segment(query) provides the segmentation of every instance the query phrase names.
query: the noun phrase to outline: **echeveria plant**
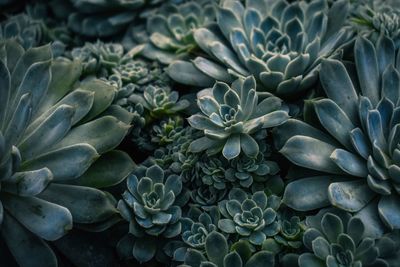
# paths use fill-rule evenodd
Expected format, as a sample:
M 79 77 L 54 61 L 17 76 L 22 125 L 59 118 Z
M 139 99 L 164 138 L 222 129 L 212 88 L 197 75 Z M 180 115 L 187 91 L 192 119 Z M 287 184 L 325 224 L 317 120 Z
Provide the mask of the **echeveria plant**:
M 211 88 L 199 92 L 197 102 L 202 114 L 195 114 L 188 118 L 190 125 L 194 128 L 204 132 L 204 136 L 192 142 L 190 149 L 193 152 L 207 151 L 208 154 L 214 154 L 221 151 L 226 159 L 232 159 L 238 157 L 242 150 L 249 157 L 255 158 L 259 152 L 259 147 L 256 141 L 252 136 L 258 131 L 262 129 L 269 128 L 282 124 L 288 119 L 288 115 L 286 111 L 282 110 L 282 102 L 279 98 L 271 96 L 266 98 L 259 102 L 256 90 L 256 82 L 254 78 L 250 76 L 245 79 L 238 79 L 230 86 L 222 82 L 218 82 Z
M 302 1 L 296 1 L 290 4 L 284 0 L 271 1 L 267 0 L 246 1 L 244 5 L 239 1 L 223 1 L 217 13 L 217 20 L 218 28 L 214 27 L 197 29 L 193 35 L 199 47 L 209 56 L 205 57 L 198 57 L 191 62 L 181 61 L 174 61 L 169 68 L 169 73 L 173 79 L 181 83 L 199 86 L 209 86 L 215 81 L 231 82 L 237 77 L 244 77 L 252 75 L 262 84 L 262 90 L 272 92 L 280 96 L 291 98 L 308 89 L 317 81 L 319 65 L 322 58 L 333 57 L 340 57 L 340 47 L 349 40 L 351 34 L 342 27 L 346 20 L 349 7 L 348 2 L 344 0 L 338 1 L 330 6 L 327 0 L 319 0 L 310 2 Z
M 181 208 L 187 201 L 188 195 L 182 187 L 182 183 L 180 177 L 176 175 L 171 175 L 166 178 L 162 169 L 158 165 L 154 165 L 148 168 L 138 168 L 135 173 L 128 177 L 127 182 L 128 190 L 123 193 L 123 200 L 119 201 L 118 207 L 122 215 L 130 224 L 129 232 L 135 236 L 132 244 L 133 250 L 131 250 L 135 258 L 140 262 L 148 261 L 155 256 L 157 247 L 156 239 L 151 238 L 161 236 L 167 238 L 173 238 L 180 234 L 182 228 L 180 220 L 182 212 Z M 121 246 L 125 246 L 125 242 L 120 242 Z
M 175 59 L 187 57 L 190 53 L 194 53 L 197 48 L 197 45 L 194 39 L 193 34 L 195 30 L 201 27 L 209 25 L 215 21 L 215 0 L 202 0 L 204 1 L 188 2 L 177 5 L 175 4 L 165 4 L 154 14 L 147 20 L 146 29 L 149 35 L 148 42 L 145 47 L 143 53 L 147 58 L 159 61 L 165 64 L 169 64 Z
M 299 267 L 326 266 L 393 266 L 380 257 L 381 248 L 384 256 L 385 252 L 390 246 L 390 241 L 386 246 L 377 247 L 375 239 L 365 235 L 365 226 L 360 218 L 352 217 L 351 214 L 333 209 L 322 210 L 315 216 L 307 217 L 307 229 L 304 234 L 303 241 L 306 247 L 310 252 L 303 253 L 298 259 Z
M 242 255 L 238 253 L 241 253 L 232 246 L 232 251 L 229 250 L 229 246 L 225 237 L 221 234 L 215 231 L 209 234 L 205 240 L 205 254 L 195 249 L 189 249 L 185 256 L 184 263 L 181 267 L 199 267 L 203 266 L 218 267 L 223 267 L 236 266 L 241 267 L 270 266 L 274 266 L 274 257 L 272 253 L 265 251 L 261 251 L 257 252 L 253 255 Z
M 291 120 L 275 133 L 281 134 L 277 139 L 278 146 L 283 145 L 281 152 L 291 161 L 299 166 L 320 172 L 320 174 L 309 175 L 288 185 L 283 200 L 290 206 L 299 210 L 310 210 L 331 204 L 344 210 L 355 213 L 366 222 L 366 227 L 379 236 L 384 232 L 384 225 L 390 229 L 400 229 L 399 211 L 400 207 L 399 188 L 399 163 L 398 159 L 399 149 L 399 127 L 398 119 L 400 84 L 400 75 L 397 67 L 394 44 L 391 39 L 383 36 L 375 45 L 361 36 L 357 41 L 354 48 L 356 73 L 347 70 L 344 64 L 335 60 L 328 60 L 323 63 L 321 71 L 321 82 L 328 98 L 310 100 L 308 109 L 305 116 L 310 118 L 319 129 L 298 120 Z
M 50 45 L 25 50 L 14 40 L 0 43 L 0 130 L 0 221 L 1 237 L 20 266 L 39 266 L 46 262 L 46 266 L 57 266 L 56 255 L 45 241 L 54 241 L 64 236 L 73 226 L 99 230 L 107 228 L 107 222 L 117 216 L 116 201 L 109 193 L 96 189 L 113 185 L 122 180 L 132 169 L 132 161 L 122 152 L 113 150 L 122 140 L 129 128 L 130 116 L 124 113 L 128 121 L 122 121 L 117 117 L 109 115 L 100 115 L 111 103 L 115 93 L 104 83 L 93 81 L 94 84 L 82 83 L 76 88 L 72 87 L 81 74 L 81 65 L 77 62 L 52 60 Z M 111 160 L 116 164 L 110 164 L 105 168 L 105 163 Z
M 279 207 L 280 199 L 275 196 L 266 197 L 268 196 L 262 191 L 257 192 L 250 196 L 240 189 L 233 189 L 229 192 L 228 200 L 219 201 L 219 209 L 223 218 L 218 223 L 218 227 L 224 232 L 230 234 L 235 234 L 243 237 L 247 239 L 254 245 L 262 245 L 266 238 L 276 235 L 280 230 L 280 223 L 279 225 L 276 211 Z
M 0 0 L 0 266 L 13 267 L 158 266 L 189 267 L 399 267 L 400 257 L 400 0 L 78 0 L 20 1 Z

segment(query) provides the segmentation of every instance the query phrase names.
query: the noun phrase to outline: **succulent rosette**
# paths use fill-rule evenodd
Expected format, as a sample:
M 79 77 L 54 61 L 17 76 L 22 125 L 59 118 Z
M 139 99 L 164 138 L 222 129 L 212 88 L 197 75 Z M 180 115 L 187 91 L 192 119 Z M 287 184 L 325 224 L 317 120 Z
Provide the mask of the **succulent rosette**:
M 392 39 L 395 44 L 395 47 L 398 48 L 400 44 L 400 11 L 388 3 L 380 3 L 380 1 L 372 1 L 372 3 L 366 5 L 361 3 L 359 5 L 355 10 L 353 15 L 352 20 L 359 29 L 365 34 L 369 36 L 375 40 L 382 34 Z
M 279 224 L 276 212 L 280 205 L 280 199 L 274 195 L 267 197 L 267 195 L 262 191 L 257 192 L 250 196 L 242 190 L 237 188 L 234 188 L 229 192 L 228 199 L 219 202 L 218 206 L 223 219 L 219 220 L 218 227 L 224 232 L 228 234 L 235 234 L 250 241 L 253 245 L 261 245 L 266 239 L 268 237 L 276 235 L 280 230 L 280 224 Z
M 179 116 L 174 116 L 176 117 L 171 117 L 166 120 L 162 120 L 159 125 L 154 125 L 151 134 L 151 142 L 159 146 L 164 146 L 173 143 L 181 134 L 184 128 L 183 125 L 183 119 Z
M 259 154 L 259 146 L 256 141 L 252 136 L 259 130 L 274 127 L 283 123 L 288 119 L 288 115 L 286 111 L 282 110 L 282 102 L 279 98 L 271 96 L 266 98 L 259 102 L 256 90 L 256 82 L 254 78 L 250 76 L 245 79 L 239 79 L 234 82 L 231 87 L 225 83 L 219 82 L 215 83 L 213 88 L 203 90 L 199 93 L 197 102 L 201 112 L 188 118 L 190 125 L 194 128 L 204 132 L 204 136 L 192 142 L 189 149 L 193 152 L 198 152 L 205 151 L 209 154 L 215 154 L 221 151 L 224 157 L 229 160 L 238 157 L 242 150 L 246 156 L 253 158 Z
M 218 267 L 228 267 L 232 266 L 243 267 L 266 266 L 274 266 L 275 262 L 274 256 L 272 253 L 265 251 L 252 252 L 248 243 L 241 241 L 230 245 L 224 235 L 215 231 L 208 234 L 205 240 L 205 252 L 194 249 L 188 249 L 185 255 L 184 262 L 180 267 L 199 267 L 203 266 Z
M 399 181 L 400 167 L 398 158 L 399 152 L 399 124 L 398 119 L 400 83 L 399 70 L 394 66 L 399 66 L 395 54 L 395 48 L 392 40 L 382 35 L 376 45 L 362 37 L 357 39 L 354 50 L 356 72 L 347 71 L 344 64 L 335 60 L 327 60 L 322 65 L 320 79 L 328 98 L 310 100 L 306 106 L 305 117 L 309 119 L 312 125 L 296 120 L 290 120 L 276 132 L 276 142 L 281 151 L 289 160 L 304 169 L 296 173 L 302 178 L 287 185 L 283 201 L 292 208 L 304 211 L 323 207 L 330 204 L 350 212 L 355 212 L 357 217 L 362 219 L 369 231 L 380 237 L 385 230 L 385 226 L 389 229 L 400 229 L 400 186 Z M 314 173 L 305 170 L 310 168 Z
M 381 258 L 381 249 L 382 251 L 382 256 L 385 256 L 385 250 L 390 250 L 392 241 L 385 237 L 381 240 L 381 246 L 377 246 L 377 242 L 372 238 L 368 236 L 364 236 L 366 228 L 363 221 L 359 218 L 353 217 L 349 213 L 332 209 L 322 210 L 315 216 L 308 217 L 306 223 L 308 228 L 304 234 L 303 241 L 306 247 L 310 252 L 303 253 L 299 258 L 298 261 L 300 267 L 329 266 L 358 266 L 362 267 L 375 266 L 395 266 Z M 382 246 L 383 242 L 387 244 Z
M 232 82 L 236 77 L 244 77 L 253 75 L 262 86 L 260 91 L 267 91 L 286 98 L 292 98 L 308 90 L 317 81 L 320 62 L 324 58 L 340 58 L 340 48 L 352 39 L 352 33 L 343 27 L 348 15 L 349 5 L 346 0 L 336 1 L 331 6 L 327 0 L 319 0 L 310 2 L 300 1 L 289 3 L 284 0 L 273 1 L 267 0 L 248 1 L 244 4 L 239 1 L 223 1 L 217 12 L 217 21 L 218 27 L 200 28 L 195 31 L 194 37 L 199 47 L 206 53 L 207 57 L 199 56 L 191 62 L 185 61 L 175 61 L 169 67 L 168 72 L 173 79 L 181 83 L 199 86 L 210 86 L 216 81 Z
M 264 151 L 260 151 L 260 152 L 255 158 L 251 158 L 245 155 L 240 156 L 234 159 L 229 162 L 230 166 L 225 174 L 226 179 L 235 184 L 238 184 L 242 187 L 247 188 L 251 187 L 255 183 L 264 183 L 270 179 L 274 179 L 280 170 L 278 165 L 276 162 L 266 159 L 266 156 L 269 156 L 265 148 Z
M 135 238 L 126 243 L 128 237 L 120 241 L 119 246 L 121 250 L 126 250 L 126 246 L 130 247 L 134 257 L 140 262 L 145 262 L 151 260 L 155 255 L 157 251 L 157 243 L 153 237 L 158 237 L 173 238 L 180 234 L 182 228 L 180 220 L 182 214 L 181 207 L 188 201 L 188 194 L 182 187 L 182 182 L 179 176 L 173 175 L 166 177 L 163 170 L 156 164 L 148 168 L 142 166 L 136 169 L 134 173 L 128 177 L 127 182 L 128 190 L 123 193 L 123 200 L 119 201 L 118 207 L 122 215 L 130 224 L 129 231 Z
M 51 49 L 49 45 L 25 50 L 14 40 L 0 42 L 0 200 L 0 238 L 20 266 L 57 266 L 56 255 L 46 241 L 58 240 L 74 227 L 96 231 L 104 230 L 117 221 L 119 216 L 116 207 L 116 201 L 112 195 L 95 188 L 103 188 L 119 183 L 132 169 L 133 163 L 125 153 L 113 149 L 118 146 L 129 129 L 130 115 L 122 111 L 118 117 L 109 109 L 109 115 L 100 115 L 111 105 L 115 92 L 106 84 L 98 80 L 78 82 L 82 68 L 78 62 L 52 59 Z
M 188 100 L 179 100 L 179 92 L 171 90 L 170 86 L 155 86 L 151 85 L 144 89 L 143 94 L 133 94 L 129 97 L 129 101 L 133 103 L 138 103 L 142 104 L 145 109 L 149 112 L 149 116 L 155 119 L 160 119 L 166 116 L 170 116 L 182 111 L 187 108 L 189 104 Z
M 18 15 L 11 17 L 0 24 L 0 38 L 7 39 L 14 38 L 26 49 L 40 45 L 43 38 L 44 32 L 44 26 L 42 22 L 27 15 L 22 13 Z
M 262 247 L 263 250 L 269 251 L 279 255 L 281 255 L 280 261 L 281 263 L 285 262 L 285 257 L 289 257 L 286 255 L 291 255 L 291 252 L 295 252 L 303 250 L 303 243 L 302 241 L 304 232 L 306 228 L 304 221 L 302 221 L 300 217 L 293 213 L 293 211 L 286 208 L 280 207 L 278 214 L 278 222 L 280 225 L 280 231 L 275 236 L 269 237 L 263 242 Z
M 179 262 L 183 262 L 186 255 L 188 249 L 195 249 L 199 251 L 205 252 L 205 241 L 208 235 L 214 231 L 218 231 L 217 225 L 220 218 L 218 208 L 214 206 L 207 212 L 206 212 L 194 207 L 191 207 L 185 216 L 181 219 L 182 225 L 182 231 L 181 238 L 183 242 L 179 244 L 173 252 L 173 260 Z
M 83 65 L 83 70 L 86 75 L 95 75 L 100 77 L 105 76 L 114 68 L 117 67 L 124 54 L 123 48 L 120 44 L 112 43 L 104 43 L 100 41 L 95 42 L 97 43 L 86 43 L 84 46 L 75 48 L 71 51 L 71 58 L 75 60 L 79 60 Z
M 159 8 L 157 12 L 149 17 L 147 21 L 146 28 L 149 37 L 144 49 L 143 55 L 150 59 L 159 61 L 164 64 L 169 64 L 175 59 L 188 57 L 187 56 L 198 47 L 194 39 L 193 34 L 195 30 L 201 27 L 209 25 L 215 21 L 215 7 L 216 3 L 212 0 L 204 0 L 195 2 L 186 2 L 179 4 L 168 3 Z
M 0 0 L 0 267 L 100 267 L 105 266 L 246 267 L 400 267 L 400 0 L 6 0 Z

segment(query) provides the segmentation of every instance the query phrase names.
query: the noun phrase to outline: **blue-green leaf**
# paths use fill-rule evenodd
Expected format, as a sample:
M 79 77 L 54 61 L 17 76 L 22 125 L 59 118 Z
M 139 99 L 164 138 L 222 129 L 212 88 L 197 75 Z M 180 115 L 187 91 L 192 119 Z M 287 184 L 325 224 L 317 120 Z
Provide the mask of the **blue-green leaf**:
M 2 224 L 2 236 L 7 245 L 15 259 L 17 263 L 21 266 L 30 266 L 57 267 L 57 258 L 52 250 L 49 245 L 33 233 L 31 232 L 23 226 L 15 219 L 11 215 L 6 215 Z M 32 254 L 28 257 L 26 256 Z
M 74 222 L 77 223 L 89 224 L 103 221 L 113 215 L 117 214 L 116 205 L 116 201 L 110 194 L 93 188 L 70 185 L 51 184 L 46 190 L 39 195 L 42 198 L 50 202 L 57 204 L 66 208 L 71 214 Z
M 391 196 L 383 196 L 379 202 L 378 207 L 379 212 L 380 216 L 384 222 L 391 230 L 396 229 L 400 229 L 400 198 L 397 196 L 393 194 L 389 195 Z
M 55 181 L 71 180 L 76 178 L 82 175 L 99 156 L 96 150 L 91 146 L 87 144 L 82 143 L 73 145 L 52 151 L 30 161 L 24 163 L 22 167 L 23 170 L 33 170 L 42 168 L 46 167 L 50 169 L 54 176 Z
M 317 176 L 315 177 L 305 178 L 289 183 L 286 188 L 282 201 L 288 206 L 296 210 L 303 211 L 313 210 L 319 208 L 321 208 L 330 204 L 328 196 L 328 188 L 331 183 L 342 180 L 342 179 L 329 176 Z
M 223 261 L 225 256 L 228 252 L 229 250 L 227 242 L 224 236 L 221 234 L 217 232 L 214 231 L 208 235 L 205 242 L 205 249 L 209 260 L 214 263 L 218 266 L 223 266 Z
M 330 173 L 335 174 L 339 174 L 343 173 L 329 157 L 336 148 L 329 144 L 314 138 L 305 136 L 297 136 L 291 137 L 280 151 L 280 152 L 292 162 L 297 165 L 303 167 L 311 169 Z
M 351 212 L 356 212 L 360 210 L 368 204 L 371 199 L 375 196 L 374 192 L 370 189 L 365 181 L 366 180 L 359 179 L 352 181 L 340 182 L 336 182 L 331 184 L 328 189 L 328 193 L 329 199 L 332 205 Z
M 378 64 L 377 60 L 376 53 L 374 46 L 371 42 L 364 37 L 360 37 L 356 40 L 354 53 L 355 55 L 355 60 L 357 72 L 359 79 L 361 90 L 364 96 L 368 97 L 375 106 L 378 103 L 380 98 L 378 89 L 379 87 L 379 75 Z
M 53 241 L 65 235 L 72 227 L 72 215 L 68 209 L 59 205 L 51 203 L 41 199 L 34 197 L 7 196 L 2 198 L 3 204 L 8 212 L 29 230 L 45 240 Z
M 345 113 L 353 123 L 357 122 L 358 114 L 358 98 L 357 93 L 349 76 L 344 66 L 340 61 L 334 60 L 324 60 L 321 65 L 320 78 L 321 82 L 326 93 L 328 97 L 336 103 Z
M 228 139 L 225 144 L 222 152 L 224 157 L 229 160 L 234 158 L 238 156 L 240 153 L 240 149 L 241 145 L 240 140 L 240 136 L 241 135 L 235 134 L 231 136 Z

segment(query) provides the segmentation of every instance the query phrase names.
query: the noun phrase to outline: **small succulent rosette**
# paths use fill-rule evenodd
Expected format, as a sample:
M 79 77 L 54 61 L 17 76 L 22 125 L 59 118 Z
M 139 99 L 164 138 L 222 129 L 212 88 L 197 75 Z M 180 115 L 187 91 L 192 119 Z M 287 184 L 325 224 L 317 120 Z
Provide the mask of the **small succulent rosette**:
M 199 152 L 206 151 L 208 155 L 215 154 L 221 151 L 224 157 L 229 160 L 236 158 L 242 152 L 249 157 L 253 158 L 257 156 L 259 152 L 259 146 L 253 136 L 261 129 L 271 128 L 284 123 L 288 119 L 288 115 L 282 106 L 282 102 L 279 98 L 271 96 L 266 98 L 259 102 L 258 96 L 256 90 L 256 80 L 251 76 L 244 79 L 238 79 L 230 86 L 221 82 L 217 82 L 212 88 L 204 90 L 198 93 L 198 103 L 201 113 L 193 115 L 187 119 L 193 128 L 203 131 L 204 136 L 192 142 L 189 149 L 193 152 Z
M 176 175 L 172 175 L 165 177 L 164 172 L 158 165 L 154 165 L 148 168 L 141 166 L 136 169 L 134 173 L 128 177 L 127 182 L 128 190 L 123 193 L 123 200 L 119 200 L 118 207 L 125 220 L 129 222 L 129 233 L 133 235 L 133 238 L 126 237 L 118 243 L 120 251 L 126 251 L 128 246 L 135 259 L 136 258 L 139 262 L 145 262 L 150 260 L 156 255 L 158 243 L 156 237 L 171 238 L 175 237 L 181 233 L 182 227 L 180 219 L 182 214 L 181 208 L 188 200 L 188 194 L 182 186 L 182 182 L 180 177 Z
M 220 201 L 218 205 L 222 218 L 218 223 L 218 226 L 220 230 L 226 233 L 236 235 L 240 238 L 248 239 L 253 245 L 262 245 L 266 238 L 276 235 L 280 230 L 280 226 L 277 215 L 277 211 L 280 205 L 280 198 L 273 195 L 268 197 L 262 190 L 251 195 L 238 188 L 233 188 L 229 193 L 227 200 Z

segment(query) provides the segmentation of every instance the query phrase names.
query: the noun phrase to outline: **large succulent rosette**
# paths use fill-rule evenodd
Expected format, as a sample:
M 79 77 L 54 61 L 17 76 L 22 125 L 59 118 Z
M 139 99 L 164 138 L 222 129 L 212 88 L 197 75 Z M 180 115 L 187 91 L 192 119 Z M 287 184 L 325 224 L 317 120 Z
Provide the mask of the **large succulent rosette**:
M 356 72 L 350 65 L 348 71 L 343 63 L 335 60 L 328 60 L 323 63 L 321 71 L 321 79 L 327 98 L 311 100 L 306 106 L 305 117 L 309 124 L 296 120 L 290 120 L 276 132 L 277 144 L 281 151 L 289 160 L 304 169 L 295 173 L 300 177 L 306 177 L 288 184 L 285 193 L 284 202 L 297 210 L 310 210 L 323 207 L 330 204 L 350 212 L 363 220 L 368 230 L 379 236 L 385 229 L 384 225 L 390 229 L 400 229 L 400 151 L 399 146 L 400 130 L 399 117 L 400 76 L 393 41 L 382 36 L 375 45 L 361 36 L 356 42 L 354 51 Z M 313 172 L 304 170 L 310 168 Z
M 223 1 L 217 13 L 217 21 L 218 27 L 200 28 L 195 31 L 194 36 L 197 43 L 207 56 L 199 56 L 191 62 L 183 61 L 174 61 L 169 68 L 169 74 L 175 80 L 182 83 L 198 86 L 210 86 L 215 81 L 231 82 L 237 77 L 253 75 L 262 86 L 262 91 L 267 91 L 286 98 L 291 98 L 309 89 L 317 81 L 319 66 L 321 59 L 331 57 L 340 57 L 340 47 L 350 40 L 352 34 L 348 32 L 342 27 L 346 20 L 349 6 L 347 1 L 341 0 L 330 5 L 327 0 L 319 0 L 310 2 L 302 1 L 289 3 L 284 0 L 273 1 L 267 0 L 253 0 L 243 4 L 239 1 Z
M 6 245 L 17 263 L 21 266 L 57 266 L 57 257 L 46 241 L 58 240 L 74 227 L 98 231 L 105 229 L 119 218 L 115 200 L 111 195 L 95 188 L 107 187 L 118 183 L 131 171 L 133 163 L 125 153 L 113 150 L 122 140 L 128 130 L 131 116 L 121 109 L 117 117 L 110 109 L 109 115 L 99 115 L 111 105 L 115 93 L 110 86 L 98 80 L 78 82 L 82 69 L 80 63 L 61 60 L 52 60 L 50 45 L 30 49 L 26 51 L 15 41 L 5 41 L 0 44 L 0 238 Z M 77 83 L 78 89 L 72 86 Z

